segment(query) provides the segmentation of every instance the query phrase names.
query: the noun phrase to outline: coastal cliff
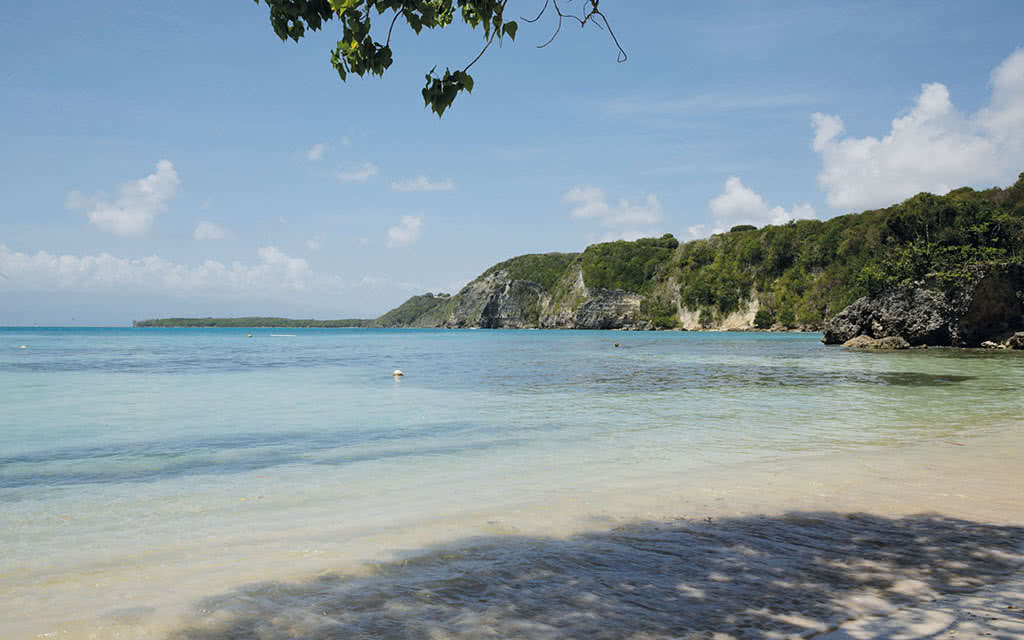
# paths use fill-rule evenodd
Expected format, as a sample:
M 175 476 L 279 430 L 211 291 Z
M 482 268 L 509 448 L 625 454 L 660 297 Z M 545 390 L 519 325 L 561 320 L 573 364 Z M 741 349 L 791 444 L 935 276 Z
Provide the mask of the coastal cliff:
M 378 326 L 613 329 L 824 330 L 829 344 L 862 335 L 873 337 L 901 336 L 911 345 L 976 345 L 1021 328 L 1022 265 L 1024 261 L 1024 173 L 1014 186 L 980 191 L 965 187 L 941 196 L 923 193 L 888 208 L 841 216 L 826 221 L 802 220 L 759 228 L 744 224 L 707 238 L 680 244 L 672 235 L 590 245 L 581 253 L 528 254 L 494 265 L 453 296 L 415 297 L 378 320 Z
M 271 318 L 227 319 L 171 319 L 140 322 L 136 326 L 271 326 L 265 322 L 287 322 L 294 326 L 342 326 L 450 328 L 492 328 L 784 330 L 824 330 L 826 343 L 841 343 L 855 337 L 902 339 L 910 345 L 974 346 L 1008 340 L 1006 336 L 1024 329 L 1024 173 L 1014 186 L 980 191 L 965 187 L 941 196 L 923 193 L 887 208 L 840 216 L 827 220 L 801 220 L 759 228 L 743 224 L 705 239 L 681 243 L 672 236 L 592 244 L 580 253 L 526 254 L 492 266 L 455 294 L 431 293 L 415 296 L 375 320 L 299 321 Z
M 1020 348 L 1014 334 L 1024 329 L 1024 267 L 1018 264 L 980 264 L 971 266 L 958 283 L 944 283 L 936 274 L 925 280 L 895 287 L 877 295 L 860 298 L 827 323 L 822 340 L 825 344 L 841 344 L 861 336 L 878 339 L 900 338 L 910 345 L 978 347 L 988 342 L 995 346 L 1005 341 L 1010 348 Z

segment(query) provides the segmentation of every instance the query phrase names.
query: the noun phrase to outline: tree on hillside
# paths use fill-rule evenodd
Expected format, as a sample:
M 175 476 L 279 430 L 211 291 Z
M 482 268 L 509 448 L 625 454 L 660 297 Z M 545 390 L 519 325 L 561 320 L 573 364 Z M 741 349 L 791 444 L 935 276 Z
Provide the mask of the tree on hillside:
M 344 82 L 348 74 L 381 76 L 392 65 L 393 53 L 390 45 L 394 27 L 401 20 L 418 35 L 424 29 L 445 28 L 457 20 L 483 32 L 484 45 L 477 55 L 464 66 L 453 71 L 447 67 L 443 74 L 436 73 L 436 66 L 428 72 L 422 94 L 425 105 L 440 117 L 462 91 L 472 92 L 474 81 L 468 71 L 495 41 L 515 40 L 519 23 L 505 18 L 509 0 L 262 0 L 269 7 L 271 24 L 279 39 L 298 41 L 309 30 L 319 30 L 330 20 L 337 19 L 341 23 L 342 36 L 331 53 L 331 63 Z M 552 37 L 538 47 L 546 47 L 557 36 L 565 22 L 576 23 L 581 27 L 592 25 L 607 31 L 618 49 L 620 62 L 625 61 L 626 55 L 599 6 L 600 0 L 579 0 L 579 9 L 570 8 L 575 0 L 545 0 L 539 12 L 532 18 L 522 17 L 523 22 L 534 23 L 551 13 L 556 23 Z M 381 25 L 375 28 L 373 24 L 379 17 Z

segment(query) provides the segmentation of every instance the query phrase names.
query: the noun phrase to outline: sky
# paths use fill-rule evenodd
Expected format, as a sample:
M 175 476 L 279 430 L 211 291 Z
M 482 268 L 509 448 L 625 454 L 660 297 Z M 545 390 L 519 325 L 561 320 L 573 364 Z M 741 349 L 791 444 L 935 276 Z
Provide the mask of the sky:
M 671 233 L 684 241 L 742 224 L 779 224 L 795 218 L 826 218 L 896 203 L 918 192 L 1011 185 L 1024 166 L 1024 2 L 977 2 L 601 0 L 602 8 L 629 58 L 622 64 L 607 31 L 566 25 L 549 46 L 540 48 L 557 26 L 550 13 L 534 25 L 521 22 L 516 41 L 492 47 L 471 69 L 476 85 L 440 119 L 423 107 L 420 90 L 430 68 L 462 68 L 480 52 L 483 35 L 460 25 L 418 36 L 403 28 L 392 40 L 395 63 L 382 78 L 338 78 L 328 58 L 339 28 L 335 22 L 296 43 L 279 41 L 270 27 L 268 8 L 250 1 L 181 0 L 171 3 L 52 0 L 11 4 L 0 27 L 0 325 L 121 326 L 152 317 L 273 315 L 301 318 L 376 317 L 416 293 L 455 291 L 496 262 L 525 253 L 583 250 L 590 243 Z M 512 16 L 532 16 L 542 0 L 510 0 Z

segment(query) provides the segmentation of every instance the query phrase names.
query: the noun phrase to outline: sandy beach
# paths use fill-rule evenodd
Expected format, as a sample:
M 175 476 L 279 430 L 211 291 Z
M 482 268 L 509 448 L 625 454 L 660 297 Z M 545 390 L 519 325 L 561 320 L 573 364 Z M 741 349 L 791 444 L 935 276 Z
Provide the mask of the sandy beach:
M 632 638 L 816 638 L 826 639 L 1024 638 L 1024 514 L 1021 434 L 1010 429 L 983 436 L 813 456 L 718 470 L 695 477 L 651 478 L 617 490 L 570 495 L 558 504 L 536 504 L 436 520 L 368 540 L 351 539 L 352 558 L 372 558 L 317 571 L 309 569 L 324 558 L 297 563 L 295 573 L 227 588 L 233 571 L 205 584 L 210 594 L 155 610 L 131 606 L 105 613 L 97 620 L 77 619 L 46 633 L 10 637 L 227 639 L 232 638 Z
M 189 620 L 169 633 L 172 638 L 206 640 L 248 637 L 269 638 L 798 638 L 1024 638 L 1024 506 L 1021 499 L 1020 434 L 1009 432 L 991 436 L 808 459 L 796 470 L 766 464 L 738 475 L 735 468 L 669 492 L 635 486 L 614 495 L 580 497 L 561 504 L 524 508 L 511 517 L 492 519 L 472 537 L 424 550 L 412 550 L 355 575 L 328 572 L 297 581 L 255 583 L 198 602 Z M 566 515 L 572 513 L 575 531 L 565 531 Z

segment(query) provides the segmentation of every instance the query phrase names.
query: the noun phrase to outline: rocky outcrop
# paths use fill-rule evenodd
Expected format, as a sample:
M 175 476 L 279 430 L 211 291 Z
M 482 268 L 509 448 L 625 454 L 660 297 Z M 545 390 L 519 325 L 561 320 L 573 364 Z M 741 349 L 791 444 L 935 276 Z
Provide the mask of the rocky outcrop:
M 564 277 L 560 285 L 550 292 L 537 282 L 514 278 L 509 269 L 496 269 L 486 273 L 469 284 L 450 302 L 448 315 L 434 322 L 434 326 L 448 328 L 499 328 L 648 329 L 651 323 L 641 317 L 641 306 L 644 296 L 622 291 L 588 287 L 584 284 L 581 269 L 576 264 Z
M 508 271 L 499 269 L 488 273 L 470 283 L 456 296 L 450 314 L 437 325 L 446 328 L 526 328 L 536 326 L 538 321 L 540 301 L 546 292 L 540 285 L 529 281 L 512 279 Z
M 860 335 L 876 338 L 898 336 L 912 345 L 975 347 L 988 340 L 1001 340 L 1017 330 L 1024 329 L 1024 269 L 1015 265 L 979 265 L 954 284 L 942 284 L 936 279 L 896 288 L 877 296 L 860 298 L 827 323 L 822 341 L 828 344 L 841 344 Z
M 524 328 L 537 326 L 539 316 L 540 298 L 545 295 L 544 289 L 537 283 L 521 280 L 511 280 L 491 295 L 481 310 L 477 326 L 484 328 Z
M 847 341 L 842 344 L 844 348 L 867 350 L 901 350 L 910 348 L 911 345 L 904 339 L 897 336 L 890 336 L 882 338 L 873 338 L 865 335 L 861 335 Z
M 587 300 L 580 305 L 575 314 L 571 328 L 584 329 L 643 329 L 647 328 L 648 323 L 640 318 L 640 307 L 643 297 L 639 295 L 620 291 L 601 289 L 587 289 Z
M 874 338 L 899 336 L 912 345 L 926 344 L 933 345 L 950 344 L 950 322 L 953 312 L 942 293 L 924 288 L 903 287 L 876 297 L 862 297 L 827 322 L 823 338 L 824 344 L 843 344 L 859 336 Z
M 980 346 L 987 349 L 1024 349 L 1024 331 L 1017 332 L 1001 341 L 998 342 L 989 340 L 982 342 Z

